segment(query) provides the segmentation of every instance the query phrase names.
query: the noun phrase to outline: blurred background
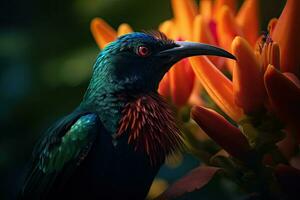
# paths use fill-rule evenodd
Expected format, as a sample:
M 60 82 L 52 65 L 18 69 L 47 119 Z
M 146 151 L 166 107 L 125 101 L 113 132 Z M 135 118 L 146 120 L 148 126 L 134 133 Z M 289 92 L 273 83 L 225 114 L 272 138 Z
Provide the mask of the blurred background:
M 171 18 L 172 14 L 169 0 L 153 0 L 149 1 L 131 0 L 66 0 L 62 1 L 52 0 L 29 0 L 25 1 L 17 0 L 1 1 L 0 8 L 0 135 L 0 199 L 12 199 L 19 182 L 19 178 L 40 133 L 44 131 L 55 119 L 70 112 L 80 102 L 88 83 L 93 63 L 99 50 L 90 33 L 90 21 L 95 17 L 100 17 L 104 19 L 115 28 L 123 22 L 129 23 L 136 31 L 154 29 L 164 20 Z M 201 162 L 189 155 L 177 159 L 175 163 L 171 161 L 160 170 L 155 190 L 160 190 Z M 274 17 L 278 17 L 285 3 L 285 0 L 260 0 L 260 13 L 262 32 L 267 26 L 268 20 Z M 202 191 L 202 198 L 208 196 L 216 198 L 221 195 L 223 199 L 233 199 L 232 194 L 223 193 L 220 181 L 216 181 Z M 226 187 L 231 187 L 228 182 Z

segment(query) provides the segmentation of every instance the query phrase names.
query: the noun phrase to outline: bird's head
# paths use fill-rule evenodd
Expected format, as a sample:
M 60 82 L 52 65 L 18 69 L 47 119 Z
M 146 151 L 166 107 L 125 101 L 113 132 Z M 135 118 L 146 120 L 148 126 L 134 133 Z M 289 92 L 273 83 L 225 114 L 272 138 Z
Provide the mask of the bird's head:
M 184 58 L 199 55 L 212 55 L 225 57 L 234 59 L 234 56 L 222 49 L 205 44 L 189 42 L 181 42 L 168 39 L 164 34 L 159 32 L 146 33 L 134 32 L 136 33 L 127 34 L 120 37 L 115 41 L 106 46 L 100 54 L 94 67 L 95 74 L 93 75 L 99 76 L 107 82 L 113 82 L 127 87 L 125 88 L 132 88 L 138 91 L 156 91 L 160 81 L 173 64 Z

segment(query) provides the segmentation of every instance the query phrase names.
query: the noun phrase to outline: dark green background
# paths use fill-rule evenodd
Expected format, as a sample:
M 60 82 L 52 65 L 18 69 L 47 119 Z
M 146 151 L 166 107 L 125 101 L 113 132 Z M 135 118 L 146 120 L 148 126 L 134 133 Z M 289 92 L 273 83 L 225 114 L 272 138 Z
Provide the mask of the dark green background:
M 0 136 L 0 199 L 10 199 L 16 187 L 16 181 L 30 156 L 33 145 L 39 134 L 57 118 L 69 112 L 79 103 L 87 85 L 91 71 L 92 65 L 99 51 L 91 35 L 89 26 L 91 19 L 98 16 L 103 18 L 116 28 L 121 22 L 127 22 L 136 30 L 155 29 L 159 23 L 171 17 L 172 13 L 169 0 L 153 0 L 149 1 L 135 0 L 79 0 L 69 1 L 45 0 L 41 1 L 33 0 L 22 1 L 14 0 L 6 0 L 0 4 Z M 280 0 L 260 0 L 261 9 L 260 13 L 262 30 L 266 29 L 267 21 L 273 17 L 278 17 L 286 1 Z M 164 168 L 161 173 L 170 180 L 174 179 L 191 165 L 195 165 L 195 161 L 188 161 L 178 173 L 172 172 Z

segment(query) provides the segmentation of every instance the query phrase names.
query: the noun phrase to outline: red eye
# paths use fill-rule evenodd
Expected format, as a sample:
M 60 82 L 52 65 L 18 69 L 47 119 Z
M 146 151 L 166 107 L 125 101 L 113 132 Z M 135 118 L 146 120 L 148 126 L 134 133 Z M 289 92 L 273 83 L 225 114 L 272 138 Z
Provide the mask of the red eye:
M 150 54 L 150 50 L 145 46 L 140 46 L 139 45 L 138 50 L 137 52 L 139 56 L 144 57 L 148 56 Z

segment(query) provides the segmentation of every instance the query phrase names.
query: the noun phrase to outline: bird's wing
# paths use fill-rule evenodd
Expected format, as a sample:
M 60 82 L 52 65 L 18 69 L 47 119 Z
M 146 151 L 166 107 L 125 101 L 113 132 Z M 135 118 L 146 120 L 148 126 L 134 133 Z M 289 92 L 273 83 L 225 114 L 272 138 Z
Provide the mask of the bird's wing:
M 47 195 L 53 187 L 53 183 L 59 178 L 60 185 L 69 178 L 69 177 L 85 158 L 88 154 L 97 136 L 101 123 L 97 115 L 92 113 L 83 113 L 79 114 L 72 114 L 59 121 L 47 131 L 45 136 L 39 142 L 34 151 L 31 165 L 23 186 L 19 195 L 21 197 L 39 198 L 42 196 Z

